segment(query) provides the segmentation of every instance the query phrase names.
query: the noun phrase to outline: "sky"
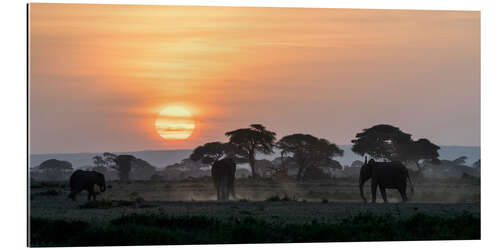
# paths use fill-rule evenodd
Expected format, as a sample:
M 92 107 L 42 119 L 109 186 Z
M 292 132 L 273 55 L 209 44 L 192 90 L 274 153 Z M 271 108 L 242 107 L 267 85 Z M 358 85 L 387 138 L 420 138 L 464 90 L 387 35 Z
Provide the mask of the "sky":
M 276 132 L 278 138 L 293 133 L 305 133 L 327 139 L 336 144 L 349 144 L 359 131 L 377 124 L 391 124 L 412 135 L 414 139 L 426 138 L 439 145 L 480 145 L 480 13 L 472 11 L 442 11 L 276 8 L 154 6 L 120 5 L 29 4 L 29 69 L 30 153 L 118 152 L 171 149 L 191 149 L 210 141 L 228 141 L 225 132 L 259 123 Z

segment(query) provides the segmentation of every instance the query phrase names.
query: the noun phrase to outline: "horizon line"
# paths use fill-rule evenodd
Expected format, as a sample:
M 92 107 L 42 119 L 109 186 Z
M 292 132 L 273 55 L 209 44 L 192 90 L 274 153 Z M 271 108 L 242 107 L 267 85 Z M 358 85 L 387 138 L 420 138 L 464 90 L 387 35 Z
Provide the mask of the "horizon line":
M 181 151 L 194 150 L 194 148 L 187 148 L 185 149 L 147 149 L 131 151 L 112 151 L 92 152 L 74 152 L 54 153 L 27 153 L 30 155 L 46 155 L 65 154 L 101 154 L 105 152 L 118 153 L 131 153 L 157 151 Z M 481 145 L 437 145 L 440 147 L 481 147 Z M 350 146 L 353 144 L 336 144 L 339 146 Z

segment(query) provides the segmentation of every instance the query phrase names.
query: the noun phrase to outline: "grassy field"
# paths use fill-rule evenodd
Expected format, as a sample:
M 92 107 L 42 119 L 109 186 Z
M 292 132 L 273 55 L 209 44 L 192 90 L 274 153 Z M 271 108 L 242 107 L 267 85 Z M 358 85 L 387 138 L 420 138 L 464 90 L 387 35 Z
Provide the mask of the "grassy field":
M 444 239 L 479 239 L 480 197 L 480 183 L 461 180 L 436 181 L 432 180 L 417 182 L 409 203 L 401 203 L 399 194 L 392 190 L 388 193 L 391 204 L 364 204 L 360 202 L 359 191 L 354 180 L 339 180 L 316 182 L 297 183 L 291 180 L 280 182 L 269 180 L 254 181 L 245 179 L 237 180 L 236 186 L 237 200 L 226 202 L 215 202 L 215 191 L 210 179 L 179 182 L 152 182 L 148 181 L 108 182 L 108 190 L 98 196 L 98 201 L 87 203 L 85 191 L 79 195 L 76 202 L 68 200 L 69 187 L 64 183 L 32 183 L 30 193 L 31 243 L 35 246 L 89 245 L 182 244 L 269 242 L 307 242 L 330 241 L 397 240 Z M 116 238 L 111 237 L 117 230 L 137 237 Z M 369 186 L 365 185 L 365 195 L 369 195 Z M 353 234 L 363 228 L 363 234 Z M 63 232 L 57 231 L 67 227 Z M 69 236 L 64 234 L 73 231 Z M 388 233 L 381 234 L 381 230 Z

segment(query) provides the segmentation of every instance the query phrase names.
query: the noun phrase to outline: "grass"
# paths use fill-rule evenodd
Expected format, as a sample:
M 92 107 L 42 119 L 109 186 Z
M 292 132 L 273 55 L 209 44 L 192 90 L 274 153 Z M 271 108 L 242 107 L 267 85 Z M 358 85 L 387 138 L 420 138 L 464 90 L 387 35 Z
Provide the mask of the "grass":
M 75 221 L 53 220 L 41 218 L 30 218 L 30 224 L 31 229 L 30 242 L 31 246 L 85 246 L 138 245 L 201 244 L 246 243 L 322 242 L 354 241 L 430 240 L 463 240 L 480 238 L 480 221 L 478 217 L 468 213 L 450 216 L 432 216 L 421 213 L 405 218 L 388 214 L 384 215 L 376 215 L 369 213 L 361 213 L 335 222 L 319 222 L 315 220 L 303 223 L 278 223 L 257 219 L 251 216 L 239 217 L 232 217 L 227 220 L 223 220 L 207 216 L 171 216 L 163 214 L 132 214 L 119 217 L 106 224 L 91 224 L 87 222 Z
M 42 192 L 36 193 L 36 195 L 47 196 L 57 196 L 61 194 L 61 192 L 54 189 L 49 189 L 47 190 Z
M 89 201 L 79 206 L 80 209 L 109 209 L 117 207 L 131 206 L 135 206 L 137 202 L 131 201 L 121 200 L 117 201 L 101 200 L 96 200 L 94 201 Z

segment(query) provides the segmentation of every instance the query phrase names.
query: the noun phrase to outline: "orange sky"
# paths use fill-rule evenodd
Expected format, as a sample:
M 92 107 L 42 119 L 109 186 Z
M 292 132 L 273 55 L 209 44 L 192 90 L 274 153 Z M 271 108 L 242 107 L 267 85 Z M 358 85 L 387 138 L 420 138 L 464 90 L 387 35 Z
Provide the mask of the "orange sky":
M 31 153 L 126 151 L 157 149 L 193 148 L 208 141 L 225 140 L 224 132 L 256 123 L 262 123 L 282 136 L 289 133 L 304 132 L 328 139 L 338 144 L 346 144 L 362 129 L 380 123 L 394 124 L 418 138 L 425 137 L 439 144 L 452 145 L 479 145 L 480 111 L 480 16 L 479 12 L 354 10 L 334 9 L 210 7 L 40 4 L 30 4 L 30 125 Z M 192 112 L 196 125 L 193 135 L 184 141 L 164 140 L 155 130 L 155 120 L 158 113 L 169 104 L 181 105 Z

